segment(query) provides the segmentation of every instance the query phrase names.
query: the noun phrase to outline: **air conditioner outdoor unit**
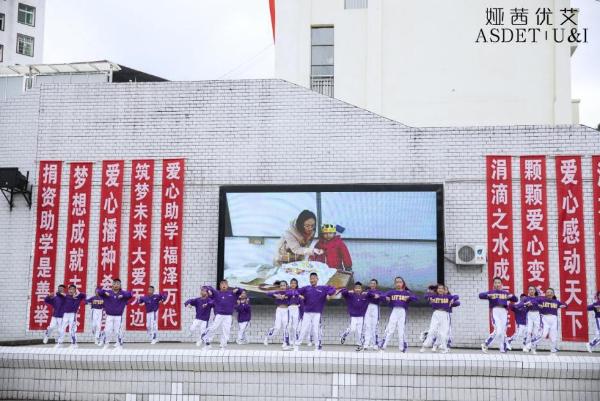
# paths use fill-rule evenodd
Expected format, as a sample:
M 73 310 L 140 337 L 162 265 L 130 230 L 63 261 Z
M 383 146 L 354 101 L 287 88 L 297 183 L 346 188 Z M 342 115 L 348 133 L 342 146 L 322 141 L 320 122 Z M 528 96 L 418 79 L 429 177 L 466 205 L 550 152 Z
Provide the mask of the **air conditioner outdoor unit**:
M 486 252 L 486 248 L 484 245 L 462 244 L 456 244 L 456 265 L 484 265 L 487 261 Z

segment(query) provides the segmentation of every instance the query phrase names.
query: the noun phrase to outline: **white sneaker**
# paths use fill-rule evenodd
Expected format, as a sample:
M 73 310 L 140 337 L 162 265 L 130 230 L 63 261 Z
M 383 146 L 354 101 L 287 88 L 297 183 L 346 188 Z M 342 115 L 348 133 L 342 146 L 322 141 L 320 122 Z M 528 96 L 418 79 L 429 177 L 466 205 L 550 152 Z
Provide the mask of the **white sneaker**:
M 439 347 L 439 345 L 433 345 L 432 350 L 432 352 L 437 352 Z
M 44 343 L 42 344 L 47 344 L 48 342 L 48 337 L 45 336 L 42 341 Z
M 535 348 L 532 348 L 531 350 L 531 354 L 535 354 L 533 355 L 537 354 L 537 352 Z
M 268 338 L 265 338 L 263 342 L 264 345 L 267 346 L 269 345 L 268 340 Z
M 508 342 L 505 343 L 505 348 L 510 351 L 512 351 L 512 347 L 510 343 Z
M 291 349 L 291 347 L 287 345 L 283 344 L 285 345 L 282 347 L 282 350 L 286 351 Z
M 426 348 L 425 347 L 421 347 L 420 351 L 418 352 L 422 353 L 426 352 Z
M 488 351 L 488 346 L 484 345 L 486 344 L 484 342 L 482 345 L 481 343 L 481 348 L 484 353 L 487 353 Z
M 526 345 L 524 346 L 522 351 L 526 353 L 527 353 L 531 350 L 530 346 Z
M 311 343 L 310 341 L 307 345 L 308 347 L 312 347 L 313 345 L 312 341 Z
M 592 353 L 593 351 L 591 345 L 588 343 L 586 343 L 586 348 L 589 353 Z
M 98 346 L 103 346 L 103 344 L 101 340 L 97 340 L 99 341 L 95 344 Z
M 200 341 L 196 341 L 195 345 L 198 347 L 202 345 L 202 342 Z
M 158 339 L 153 339 L 150 344 L 152 344 L 153 345 L 158 343 L 159 342 Z
M 104 350 L 109 349 L 110 345 L 110 343 L 105 343 L 107 344 L 104 344 L 103 348 Z

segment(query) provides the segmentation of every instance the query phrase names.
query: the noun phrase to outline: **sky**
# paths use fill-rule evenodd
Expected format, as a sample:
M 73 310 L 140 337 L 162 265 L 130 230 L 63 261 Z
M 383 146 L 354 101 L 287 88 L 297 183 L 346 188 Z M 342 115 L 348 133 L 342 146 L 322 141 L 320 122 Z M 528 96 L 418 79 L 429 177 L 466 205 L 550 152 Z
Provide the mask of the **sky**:
M 44 63 L 51 63 L 100 60 L 107 59 L 123 65 L 172 80 L 191 80 L 265 78 L 274 78 L 274 63 L 275 55 L 267 0 L 46 0 Z M 596 128 L 600 123 L 600 0 L 571 0 L 572 6 L 580 8 L 579 27 L 588 27 L 588 43 L 580 44 L 571 59 L 572 75 L 572 98 L 580 100 L 580 123 Z M 514 0 L 516 4 L 526 0 Z

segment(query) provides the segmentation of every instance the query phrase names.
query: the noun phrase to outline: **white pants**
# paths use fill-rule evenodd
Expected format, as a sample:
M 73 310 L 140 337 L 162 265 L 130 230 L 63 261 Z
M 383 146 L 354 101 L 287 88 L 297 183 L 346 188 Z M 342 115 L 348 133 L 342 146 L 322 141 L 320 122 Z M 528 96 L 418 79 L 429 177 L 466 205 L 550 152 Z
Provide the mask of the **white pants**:
M 517 324 L 517 327 L 513 335 L 507 338 L 506 341 L 508 344 L 512 344 L 513 341 L 518 338 L 521 337 L 523 341 L 523 346 L 527 345 L 526 344 L 527 338 L 527 325 L 525 324 Z
M 57 341 L 58 343 L 58 339 L 63 337 L 64 336 L 64 332 L 62 330 L 62 319 L 64 318 L 59 317 L 55 317 L 53 316 L 45 332 L 44 337 L 48 338 L 49 337 L 51 336 L 53 330 L 57 330 Z
M 198 330 L 198 341 L 202 341 L 206 333 L 208 326 L 208 321 L 201 320 L 199 319 L 194 319 L 189 329 L 191 334 L 194 335 L 194 331 Z
M 320 328 L 320 322 L 321 314 L 312 312 L 305 312 L 303 316 L 300 333 L 300 335 L 296 344 L 297 345 L 301 345 L 304 339 L 311 330 L 315 344 L 316 349 L 321 347 Z
M 406 312 L 405 308 L 399 307 L 394 307 L 392 311 L 387 325 L 385 330 L 384 339 L 382 343 L 382 348 L 385 349 L 389 343 L 396 329 L 398 333 L 399 348 L 404 351 L 406 342 L 405 339 L 405 330 Z
M 158 323 L 157 319 L 158 313 L 157 311 L 153 312 L 150 312 L 146 313 L 146 322 L 147 334 L 150 341 L 155 340 L 157 339 L 158 329 Z
M 299 313 L 299 305 L 290 305 L 288 308 L 288 315 L 289 313 L 288 322 L 288 338 L 289 344 L 293 344 L 297 341 L 299 333 L 300 322 Z
M 538 344 L 547 336 L 549 337 L 551 344 L 552 350 L 555 351 L 557 350 L 558 333 L 558 317 L 555 315 L 542 315 L 542 335 L 532 341 L 534 347 L 537 348 Z
M 447 349 L 447 340 L 449 335 L 450 323 L 450 315 L 448 312 L 440 310 L 435 310 L 432 315 L 431 322 L 429 327 L 427 336 L 423 344 L 423 347 L 433 347 L 434 339 L 438 339 L 440 343 L 440 347 L 442 350 Z
M 115 337 L 115 343 L 119 345 L 123 345 L 123 323 L 124 319 L 120 316 L 107 315 L 106 320 L 104 338 L 104 343 L 110 345 L 111 337 Z
M 527 311 L 527 332 L 526 345 L 531 346 L 533 339 L 537 338 L 541 333 L 541 317 L 539 311 Z
M 216 331 L 220 327 L 222 328 L 220 340 L 220 346 L 225 347 L 229 340 L 231 328 L 232 320 L 232 315 L 225 315 L 217 314 L 214 319 L 209 328 L 205 336 L 205 343 L 208 344 L 212 341 Z
M 378 331 L 379 313 L 379 305 L 370 303 L 367 308 L 366 313 L 364 319 L 364 324 L 365 328 L 364 333 L 364 344 L 364 348 L 377 346 L 378 338 L 377 329 Z
M 70 336 L 71 340 L 71 344 L 77 344 L 77 328 L 76 313 L 64 313 L 62 321 L 62 334 L 58 340 L 59 345 L 63 343 L 63 337 L 66 332 L 68 326 L 68 332 Z
M 102 337 L 102 324 L 103 310 L 101 309 L 96 309 L 92 308 L 91 311 L 92 328 L 92 332 L 96 341 L 100 341 Z
M 249 325 L 250 321 L 245 321 L 247 322 L 238 322 L 238 326 L 237 341 L 239 343 L 247 343 L 248 341 L 247 337 L 246 336 L 246 331 Z
M 350 325 L 346 329 L 342 335 L 344 338 L 354 332 L 355 334 L 355 341 L 356 345 L 360 345 L 364 342 L 363 338 L 364 328 L 364 317 L 350 317 Z
M 282 333 L 282 344 L 289 344 L 288 328 L 289 320 L 289 313 L 287 308 L 278 307 L 276 310 L 275 321 L 274 326 L 268 330 L 266 337 L 269 339 L 273 337 L 276 334 L 280 332 Z
M 508 312 L 506 308 L 498 307 L 494 307 L 492 310 L 492 322 L 494 329 L 492 333 L 488 337 L 485 341 L 485 345 L 489 347 L 495 339 L 498 341 L 500 351 L 506 351 L 505 344 L 506 333 L 508 317 Z
M 594 347 L 600 343 L 600 318 L 594 318 L 595 324 L 595 336 L 593 340 L 589 343 L 591 347 Z

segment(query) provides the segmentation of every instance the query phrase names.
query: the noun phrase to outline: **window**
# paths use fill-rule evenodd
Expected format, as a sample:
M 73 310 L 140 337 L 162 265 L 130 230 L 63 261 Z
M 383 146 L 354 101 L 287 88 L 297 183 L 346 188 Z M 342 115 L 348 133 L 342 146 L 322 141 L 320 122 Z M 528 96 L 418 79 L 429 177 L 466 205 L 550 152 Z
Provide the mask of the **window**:
M 4 47 L 1 43 L 0 45 L 0 62 L 3 62 L 3 53 Z
M 344 8 L 347 9 L 363 9 L 368 8 L 368 0 L 345 0 L 344 3 Z
M 0 31 L 4 31 L 5 29 L 5 15 L 4 13 L 0 13 Z
M 327 96 L 333 96 L 334 59 L 334 27 L 312 27 L 311 32 L 311 89 Z
M 18 9 L 18 22 L 26 25 L 35 26 L 35 7 L 30 6 L 19 2 Z
M 17 34 L 17 46 L 16 53 L 32 57 L 34 56 L 34 38 L 26 35 Z

